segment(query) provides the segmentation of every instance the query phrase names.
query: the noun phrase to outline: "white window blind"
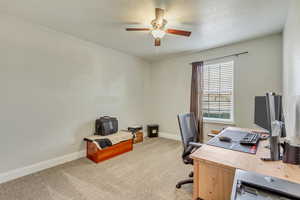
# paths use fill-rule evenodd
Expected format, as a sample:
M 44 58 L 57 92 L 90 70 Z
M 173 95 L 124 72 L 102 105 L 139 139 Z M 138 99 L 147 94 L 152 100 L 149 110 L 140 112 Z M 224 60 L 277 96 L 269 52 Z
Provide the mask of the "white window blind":
M 234 61 L 229 61 L 231 62 L 226 62 L 211 64 L 204 65 L 204 80 L 203 103 L 203 107 L 202 105 L 204 119 L 221 120 L 229 121 L 233 121 L 233 73 Z

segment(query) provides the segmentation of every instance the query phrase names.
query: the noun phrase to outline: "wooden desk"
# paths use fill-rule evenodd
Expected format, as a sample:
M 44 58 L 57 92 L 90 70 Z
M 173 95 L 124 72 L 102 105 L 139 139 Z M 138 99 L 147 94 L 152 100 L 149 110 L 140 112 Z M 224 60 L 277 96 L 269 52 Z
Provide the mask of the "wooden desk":
M 205 200 L 229 200 L 230 198 L 232 187 L 235 171 L 235 169 L 241 169 L 255 172 L 266 175 L 284 179 L 293 182 L 300 183 L 300 167 L 297 165 L 286 164 L 281 161 L 262 161 L 260 157 L 269 157 L 269 150 L 264 147 L 268 144 L 268 140 L 260 142 L 257 152 L 255 155 L 221 148 L 207 145 L 204 145 L 192 154 L 191 156 L 194 160 L 194 177 L 193 200 L 195 200 L 199 197 Z M 244 129 L 231 127 L 226 129 L 237 130 L 246 130 Z

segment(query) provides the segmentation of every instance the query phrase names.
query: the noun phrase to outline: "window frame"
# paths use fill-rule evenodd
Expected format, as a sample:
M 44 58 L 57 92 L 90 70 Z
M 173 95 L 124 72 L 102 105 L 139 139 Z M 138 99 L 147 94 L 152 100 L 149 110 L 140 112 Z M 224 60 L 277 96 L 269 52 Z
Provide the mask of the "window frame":
M 205 67 L 207 65 L 219 64 L 232 62 L 233 63 L 232 66 L 232 108 L 230 114 L 231 118 L 230 119 L 226 119 L 207 117 L 203 117 L 203 122 L 206 123 L 211 123 L 224 124 L 235 125 L 235 114 L 234 116 L 235 110 L 235 89 L 234 85 L 235 81 L 235 63 L 236 63 L 235 59 L 231 58 L 232 59 L 225 59 L 219 60 L 212 62 L 208 62 L 204 63 L 203 67 Z M 203 104 L 203 99 L 202 102 Z M 203 106 L 202 107 L 203 109 Z

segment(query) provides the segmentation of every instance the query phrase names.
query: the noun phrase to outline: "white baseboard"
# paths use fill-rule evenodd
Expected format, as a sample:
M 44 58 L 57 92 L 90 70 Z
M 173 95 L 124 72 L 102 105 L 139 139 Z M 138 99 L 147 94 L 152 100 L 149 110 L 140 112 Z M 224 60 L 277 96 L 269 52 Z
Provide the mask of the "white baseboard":
M 44 161 L 28 166 L 9 171 L 5 173 L 0 173 L 0 184 L 11 180 L 25 176 L 39 171 L 53 167 L 64 163 L 78 159 L 85 156 L 87 152 L 83 151 L 78 151 L 80 152 L 77 152 L 69 154 L 63 156 L 48 160 Z
M 159 132 L 159 137 L 170 139 L 175 140 L 181 141 L 181 136 L 179 134 L 175 134 L 163 132 Z

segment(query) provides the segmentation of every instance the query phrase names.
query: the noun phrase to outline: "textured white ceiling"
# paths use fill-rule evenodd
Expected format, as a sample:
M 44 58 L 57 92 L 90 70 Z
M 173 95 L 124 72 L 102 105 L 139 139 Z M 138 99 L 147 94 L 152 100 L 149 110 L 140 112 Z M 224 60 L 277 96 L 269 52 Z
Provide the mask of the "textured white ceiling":
M 141 57 L 150 61 L 157 60 L 163 57 L 184 52 L 207 49 L 261 36 L 282 31 L 284 25 L 287 12 L 288 0 L 163 0 L 70 0 L 0 0 L 0 12 L 16 16 L 35 23 L 63 32 L 73 35 L 77 37 Z M 153 47 L 153 37 L 148 32 L 127 32 L 123 29 L 129 24 L 144 24 L 149 25 L 150 21 L 154 18 L 154 11 L 155 7 L 166 8 L 166 18 L 169 22 L 169 27 L 191 30 L 192 34 L 190 38 L 168 35 L 163 39 L 161 47 Z

